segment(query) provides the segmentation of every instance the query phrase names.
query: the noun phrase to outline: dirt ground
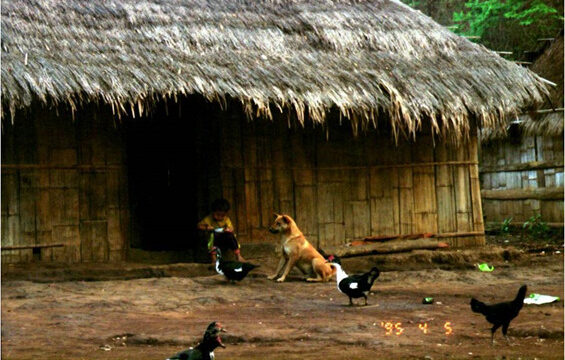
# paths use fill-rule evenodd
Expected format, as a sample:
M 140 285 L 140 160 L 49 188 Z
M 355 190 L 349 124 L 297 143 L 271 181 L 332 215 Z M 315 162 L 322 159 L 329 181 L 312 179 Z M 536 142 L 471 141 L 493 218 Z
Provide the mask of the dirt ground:
M 32 265 L 2 268 L 2 359 L 163 359 L 197 342 L 209 322 L 219 320 L 228 331 L 222 338 L 227 347 L 216 349 L 216 359 L 441 359 L 448 358 L 563 359 L 564 302 L 542 305 L 526 305 L 510 327 L 511 345 L 507 345 L 498 331 L 495 346 L 490 346 L 490 326 L 482 316 L 471 312 L 468 301 L 474 296 L 489 303 L 513 299 L 521 284 L 528 284 L 528 294 L 533 292 L 564 297 L 563 244 L 555 245 L 521 246 L 513 241 L 496 237 L 485 248 L 469 250 L 418 251 L 406 254 L 371 256 L 343 259 L 343 268 L 350 273 L 363 271 L 376 264 L 383 271 L 373 287 L 368 306 L 348 306 L 348 298 L 337 291 L 335 282 L 314 284 L 304 282 L 298 272 L 284 283 L 275 283 L 266 279 L 276 265 L 273 255 L 248 252 L 248 260 L 262 265 L 239 284 L 230 284 L 202 264 L 155 265 L 123 264 L 119 266 L 85 265 L 73 269 Z M 496 267 L 492 273 L 479 272 L 472 264 L 487 261 Z M 430 306 L 422 304 L 423 296 L 432 296 L 436 302 Z M 81 277 L 91 281 L 76 280 Z

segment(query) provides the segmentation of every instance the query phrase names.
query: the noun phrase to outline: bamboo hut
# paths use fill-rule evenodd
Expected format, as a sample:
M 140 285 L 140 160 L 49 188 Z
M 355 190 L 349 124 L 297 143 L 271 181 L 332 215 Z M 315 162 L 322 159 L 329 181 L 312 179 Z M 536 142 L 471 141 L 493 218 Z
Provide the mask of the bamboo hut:
M 563 33 L 561 33 L 531 66 L 531 70 L 556 84 L 550 88 L 550 92 L 540 110 L 519 116 L 505 128 L 484 130 L 481 134 L 481 144 L 480 169 L 484 216 L 487 223 L 491 222 L 497 224 L 511 218 L 514 224 L 520 224 L 539 214 L 543 221 L 559 227 L 563 227 L 564 157 L 563 146 L 564 103 L 563 90 L 564 77 L 563 46 Z
M 232 203 L 231 216 L 241 243 L 277 241 L 266 232 L 274 211 L 291 214 L 309 239 L 320 247 L 339 245 L 365 236 L 428 233 L 452 234 L 447 240 L 458 246 L 484 244 L 478 168 L 478 128 L 498 128 L 513 116 L 542 102 L 546 91 L 542 78 L 452 33 L 425 16 L 395 0 L 349 1 L 265 1 L 243 2 L 190 0 L 138 1 L 114 0 L 5 0 L 2 5 L 2 258 L 4 262 L 47 261 L 80 262 L 117 261 L 127 259 L 131 248 L 183 250 L 194 246 L 193 227 L 215 197 L 223 196 Z

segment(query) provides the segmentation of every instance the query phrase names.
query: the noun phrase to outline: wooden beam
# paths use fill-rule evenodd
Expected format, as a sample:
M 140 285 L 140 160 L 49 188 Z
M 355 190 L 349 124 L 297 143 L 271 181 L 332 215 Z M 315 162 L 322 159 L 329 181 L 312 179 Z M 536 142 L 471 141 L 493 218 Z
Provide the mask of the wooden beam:
M 463 166 L 461 167 L 478 165 L 478 161 L 472 160 L 464 160 L 462 161 L 453 161 L 431 162 L 408 163 L 394 164 L 371 165 L 365 166 L 320 166 L 315 168 L 318 170 L 346 170 L 369 169 L 383 169 L 406 168 L 431 167 L 436 166 Z M 263 166 L 246 166 L 245 169 L 258 170 L 272 169 L 291 170 L 311 170 L 311 167 L 292 166 L 292 167 Z M 239 166 L 225 166 L 225 169 L 242 169 L 245 167 Z
M 63 247 L 66 245 L 59 243 L 55 243 L 57 244 L 44 244 L 26 245 L 6 246 L 1 246 L 0 249 L 1 251 L 14 250 L 28 249 L 43 248 Z
M 91 165 L 87 164 L 75 165 L 63 165 L 41 164 L 1 164 L 1 169 L 34 169 L 57 170 L 99 170 L 116 169 L 120 169 L 124 168 L 126 164 L 98 164 Z
M 410 234 L 386 235 L 371 236 L 357 241 L 366 242 L 383 242 L 385 241 L 402 239 L 406 240 L 428 238 L 449 238 L 456 237 L 479 236 L 484 235 L 484 232 L 480 231 L 473 231 L 469 232 L 461 232 L 439 233 L 432 233 Z
M 502 221 L 500 222 L 487 222 L 486 225 L 487 231 L 500 230 L 502 225 Z M 564 228 L 565 224 L 562 222 L 547 222 L 546 225 L 551 228 Z M 526 222 L 511 222 L 508 226 L 515 229 L 516 228 L 522 229 L 522 228 L 525 223 Z
M 561 187 L 543 188 L 510 189 L 490 190 L 481 190 L 481 196 L 483 199 L 494 200 L 525 200 L 529 199 L 540 200 L 564 200 L 564 188 L 562 185 Z
M 561 160 L 549 161 L 536 161 L 523 163 L 502 165 L 498 165 L 484 166 L 480 167 L 480 174 L 489 173 L 509 172 L 520 171 L 525 171 L 545 169 L 551 169 L 564 168 L 564 163 L 562 159 Z
M 461 237 L 482 236 L 484 235 L 484 231 L 471 231 L 469 232 L 463 232 L 443 233 L 437 234 L 432 237 L 436 238 L 446 238 Z
M 361 246 L 354 246 L 346 247 L 342 246 L 336 247 L 328 247 L 323 250 L 328 254 L 332 254 L 341 257 L 348 257 L 375 254 L 395 253 L 415 250 L 428 249 L 435 249 L 448 247 L 447 244 L 431 238 L 424 238 L 426 239 L 392 241 L 384 243 L 378 243 Z

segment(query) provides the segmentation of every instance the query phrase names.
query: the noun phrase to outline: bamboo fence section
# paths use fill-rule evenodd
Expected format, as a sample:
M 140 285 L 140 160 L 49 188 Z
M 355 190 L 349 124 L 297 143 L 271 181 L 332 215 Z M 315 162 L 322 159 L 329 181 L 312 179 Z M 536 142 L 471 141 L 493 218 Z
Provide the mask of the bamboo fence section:
M 120 261 L 125 259 L 129 224 L 126 169 L 123 161 L 124 149 L 119 136 L 115 133 L 111 114 L 102 112 L 94 106 L 80 113 L 73 123 L 70 115 L 57 116 L 54 112 L 36 110 L 37 117 L 21 118 L 12 125 L 4 124 L 2 138 L 2 259 L 4 263 L 33 261 L 39 258 L 43 261 L 66 262 L 95 262 Z M 40 253 L 34 259 L 34 251 Z
M 209 177 L 198 180 L 196 191 L 210 197 L 223 196 L 232 204 L 230 215 L 241 243 L 258 243 L 279 241 L 266 230 L 273 219 L 273 212 L 290 214 L 313 245 L 321 247 L 342 246 L 359 238 L 420 233 L 452 234 L 441 239 L 451 246 L 471 246 L 484 244 L 476 138 L 457 146 L 432 140 L 432 134 L 421 133 L 416 141 L 400 140 L 396 143 L 388 133 L 380 134 L 374 131 L 353 137 L 349 125 L 333 125 L 328 129 L 305 127 L 288 127 L 287 119 L 277 118 L 272 122 L 258 119 L 247 124 L 240 113 L 219 111 L 206 114 L 207 121 L 213 121 L 217 130 L 220 166 L 212 168 L 204 161 L 194 166 Z M 6 127 L 3 137 L 2 191 L 2 246 L 12 250 L 1 252 L 5 263 L 33 261 L 34 249 L 41 252 L 41 261 L 86 262 L 120 261 L 125 259 L 134 233 L 128 189 L 128 166 L 125 160 L 126 147 L 109 114 L 95 107 L 76 113 L 74 123 L 70 115 L 58 116 L 47 112 L 43 118 L 20 121 Z M 206 139 L 204 134 L 197 138 L 200 155 L 206 161 Z M 203 217 L 209 203 L 202 196 L 194 205 Z M 65 246 L 43 246 L 60 243 Z
M 291 214 L 310 242 L 319 247 L 342 246 L 352 241 L 371 236 L 385 236 L 420 233 L 439 233 L 454 234 L 441 239 L 452 246 L 484 245 L 484 236 L 478 171 L 477 138 L 462 146 L 434 143 L 430 135 L 421 135 L 415 143 L 402 140 L 397 146 L 388 136 L 372 133 L 354 138 L 349 131 L 338 127 L 329 129 L 330 137 L 321 129 L 288 129 L 284 121 L 240 123 L 241 129 L 235 130 L 237 124 L 225 117 L 221 126 L 225 161 L 222 165 L 222 181 L 225 194 L 233 204 L 233 217 L 237 218 L 238 239 L 242 242 L 276 242 L 277 238 L 266 232 L 274 212 Z M 238 162 L 234 162 L 230 145 L 233 141 L 242 143 L 243 153 Z M 243 196 L 237 199 L 232 196 L 236 187 L 245 189 Z M 269 144 L 265 143 L 264 137 L 269 137 Z
M 564 210 L 563 204 L 564 194 L 563 136 L 524 136 L 514 141 L 497 142 L 493 147 L 493 144 L 483 144 L 481 151 L 481 159 L 480 174 L 485 221 L 491 223 L 500 223 L 507 219 L 512 218 L 514 223 L 527 221 L 530 217 L 540 214 L 543 221 L 550 223 L 562 223 Z

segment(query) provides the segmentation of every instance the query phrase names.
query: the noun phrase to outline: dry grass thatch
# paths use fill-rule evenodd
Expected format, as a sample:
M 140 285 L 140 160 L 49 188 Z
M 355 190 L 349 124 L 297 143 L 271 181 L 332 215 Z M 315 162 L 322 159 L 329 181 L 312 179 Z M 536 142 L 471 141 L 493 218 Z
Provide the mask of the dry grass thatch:
M 554 39 L 552 43 L 532 65 L 530 69 L 544 78 L 556 84 L 549 89 L 549 93 L 541 107 L 540 113 L 532 112 L 528 114 L 521 115 L 513 126 L 517 126 L 519 130 L 515 133 L 527 136 L 562 136 L 564 129 L 564 113 L 562 110 L 554 111 L 548 111 L 552 109 L 563 109 L 564 105 L 564 44 L 563 31 L 559 36 Z M 481 141 L 486 142 L 503 140 L 509 136 L 506 128 L 503 127 L 495 129 L 483 129 L 481 132 Z
M 272 111 L 291 109 L 302 123 L 307 116 L 315 123 L 323 123 L 330 108 L 334 107 L 351 120 L 354 129 L 366 128 L 386 119 L 396 134 L 414 134 L 425 124 L 430 124 L 433 133 L 459 139 L 466 137 L 474 122 L 483 127 L 495 127 L 504 123 L 505 118 L 543 101 L 544 84 L 536 75 L 445 29 L 426 16 L 394 0 L 258 0 L 254 1 L 192 0 L 3 0 L 2 5 L 2 111 L 13 113 L 17 108 L 29 106 L 35 97 L 47 103 L 67 102 L 74 108 L 82 101 L 103 101 L 111 104 L 117 112 L 143 113 L 144 109 L 156 100 L 194 93 L 222 102 L 228 97 L 240 99 L 250 116 L 262 115 L 270 117 Z

